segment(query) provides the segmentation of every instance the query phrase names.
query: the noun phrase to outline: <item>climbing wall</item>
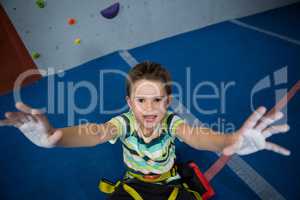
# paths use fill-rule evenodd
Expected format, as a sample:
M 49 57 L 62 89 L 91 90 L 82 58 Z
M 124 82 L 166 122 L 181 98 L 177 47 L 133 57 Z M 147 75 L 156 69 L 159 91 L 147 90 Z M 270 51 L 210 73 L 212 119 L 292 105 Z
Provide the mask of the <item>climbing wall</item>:
M 32 0 L 28 1 L 16 0 L 0 0 L 25 44 L 28 50 L 35 58 L 40 57 L 34 61 L 40 69 L 46 69 L 51 67 L 55 69 L 52 73 L 56 73 L 60 69 L 70 69 L 92 59 L 102 56 L 120 49 L 128 49 L 146 44 L 196 29 L 225 20 L 244 16 L 296 2 L 298 0 L 268 0 L 264 1 L 256 0 L 251 1 L 243 0 L 230 0 L 226 1 L 210 0 L 190 0 L 186 1 L 178 0 L 169 1 L 165 0 L 133 0 L 121 1 L 119 8 L 113 7 L 103 13 L 103 10 L 118 2 L 111 0 L 90 0 L 84 3 L 79 0 L 51 0 L 46 1 L 42 0 Z M 75 19 L 75 23 L 70 26 L 69 19 Z M 114 17 L 114 10 L 120 12 L 116 12 L 117 16 Z M 103 14 L 107 15 L 105 18 Z

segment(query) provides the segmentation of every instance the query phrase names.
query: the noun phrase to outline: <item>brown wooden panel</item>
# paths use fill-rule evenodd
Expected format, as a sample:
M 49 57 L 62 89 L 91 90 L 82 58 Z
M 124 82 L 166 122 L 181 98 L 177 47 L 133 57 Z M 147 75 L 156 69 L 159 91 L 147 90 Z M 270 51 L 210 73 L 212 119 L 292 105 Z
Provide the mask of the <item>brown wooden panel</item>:
M 25 47 L 21 39 L 18 34 L 1 4 L 0 5 L 0 95 L 7 93 L 13 89 L 14 83 L 18 76 L 23 72 L 30 69 L 37 69 L 37 67 L 33 61 L 29 53 Z M 23 82 L 23 86 L 34 82 L 40 79 L 42 75 L 38 74 L 37 75 L 33 75 L 29 77 Z

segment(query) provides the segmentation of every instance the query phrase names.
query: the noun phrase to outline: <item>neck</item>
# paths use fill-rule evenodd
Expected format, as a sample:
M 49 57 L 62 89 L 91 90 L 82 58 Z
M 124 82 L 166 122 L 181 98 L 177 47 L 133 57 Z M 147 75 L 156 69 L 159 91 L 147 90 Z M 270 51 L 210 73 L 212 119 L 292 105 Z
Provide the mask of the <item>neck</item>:
M 141 127 L 141 129 L 140 129 L 143 135 L 143 136 L 148 137 L 150 137 L 154 132 L 154 128 L 147 128 Z
M 137 128 L 139 129 L 137 130 L 139 135 L 141 136 L 139 137 L 142 137 L 145 142 L 148 143 L 153 139 L 159 136 L 160 134 L 159 126 L 160 128 L 159 124 L 157 127 L 153 128 L 146 128 L 141 126 Z

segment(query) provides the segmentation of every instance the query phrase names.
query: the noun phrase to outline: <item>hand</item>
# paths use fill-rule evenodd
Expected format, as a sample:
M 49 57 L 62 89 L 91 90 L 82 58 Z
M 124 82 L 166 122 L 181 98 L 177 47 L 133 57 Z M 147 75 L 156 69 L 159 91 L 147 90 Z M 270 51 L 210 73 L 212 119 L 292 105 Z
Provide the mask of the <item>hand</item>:
M 263 116 L 266 112 L 266 108 L 260 107 L 250 116 L 239 130 L 235 133 L 234 138 L 235 138 L 233 144 L 223 149 L 223 153 L 226 155 L 231 155 L 235 153 L 241 155 L 245 155 L 253 153 L 264 149 L 272 151 L 286 156 L 290 155 L 290 151 L 276 144 L 266 141 L 266 139 L 274 134 L 283 133 L 288 131 L 290 127 L 286 124 L 282 125 L 270 125 L 277 121 L 283 117 L 283 112 L 275 112 L 267 116 Z
M 54 129 L 49 122 L 46 116 L 40 111 L 32 108 L 20 102 L 16 103 L 16 108 L 21 112 L 9 112 L 5 113 L 6 119 L 0 121 L 0 126 L 13 126 L 17 128 L 33 143 L 38 146 L 48 148 L 54 147 L 57 142 L 61 139 L 62 135 L 62 130 Z

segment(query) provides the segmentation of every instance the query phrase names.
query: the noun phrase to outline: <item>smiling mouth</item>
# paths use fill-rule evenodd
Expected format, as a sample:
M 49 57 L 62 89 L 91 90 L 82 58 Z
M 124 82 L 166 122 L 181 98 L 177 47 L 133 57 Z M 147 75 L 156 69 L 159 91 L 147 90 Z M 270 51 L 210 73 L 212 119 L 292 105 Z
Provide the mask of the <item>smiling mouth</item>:
M 145 115 L 143 116 L 146 122 L 150 123 L 155 121 L 157 117 L 157 115 Z

